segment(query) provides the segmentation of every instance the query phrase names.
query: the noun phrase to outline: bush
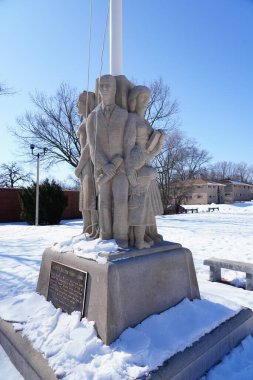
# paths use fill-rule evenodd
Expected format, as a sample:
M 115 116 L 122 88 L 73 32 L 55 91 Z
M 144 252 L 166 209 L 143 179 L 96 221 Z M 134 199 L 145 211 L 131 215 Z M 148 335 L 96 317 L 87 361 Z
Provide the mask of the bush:
M 64 210 L 67 205 L 67 198 L 64 193 L 60 185 L 55 182 L 54 180 L 50 182 L 47 178 L 39 187 L 39 225 L 49 225 L 58 224 L 61 220 L 62 214 Z M 30 224 L 35 224 L 35 214 L 36 192 L 36 185 L 34 182 L 33 185 L 19 191 L 19 198 L 22 210 L 21 215 L 21 219 L 25 221 Z

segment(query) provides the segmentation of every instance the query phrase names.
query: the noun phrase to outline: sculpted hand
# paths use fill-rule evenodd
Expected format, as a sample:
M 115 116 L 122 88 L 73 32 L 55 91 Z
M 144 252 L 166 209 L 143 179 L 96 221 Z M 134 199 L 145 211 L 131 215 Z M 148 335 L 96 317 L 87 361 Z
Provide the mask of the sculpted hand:
M 132 172 L 128 174 L 128 179 L 132 187 L 133 185 L 133 187 L 137 186 L 137 176 L 136 171 L 132 171 Z
M 109 163 L 105 165 L 104 164 L 103 171 L 104 173 L 109 176 L 113 177 L 116 173 L 116 169 L 114 164 L 110 163 Z

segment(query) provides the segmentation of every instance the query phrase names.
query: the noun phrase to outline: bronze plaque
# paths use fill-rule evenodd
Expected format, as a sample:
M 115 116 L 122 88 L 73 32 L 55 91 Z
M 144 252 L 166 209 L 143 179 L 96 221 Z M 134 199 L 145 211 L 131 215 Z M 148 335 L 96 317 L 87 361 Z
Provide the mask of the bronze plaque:
M 85 296 L 88 273 L 64 264 L 52 260 L 50 275 L 48 291 L 47 300 L 52 302 L 56 308 L 61 308 L 65 312 L 69 314 L 75 311 L 81 311 L 81 319 L 84 314 Z

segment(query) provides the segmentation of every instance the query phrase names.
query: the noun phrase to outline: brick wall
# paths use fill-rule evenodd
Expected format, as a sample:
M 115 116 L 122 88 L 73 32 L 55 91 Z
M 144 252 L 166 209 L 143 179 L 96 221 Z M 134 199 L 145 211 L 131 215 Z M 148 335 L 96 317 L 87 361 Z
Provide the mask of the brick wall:
M 7 222 L 16 222 L 20 221 L 20 217 L 21 209 L 18 198 L 18 189 L 10 189 L 0 188 L 0 223 Z M 63 213 L 62 219 L 74 219 L 81 218 L 81 214 L 79 210 L 79 191 L 64 191 L 64 193 L 68 198 L 68 205 Z
M 15 222 L 20 221 L 20 215 L 21 209 L 18 198 L 18 193 L 17 189 L 10 189 L 0 188 L 0 222 Z
M 65 209 L 63 213 L 62 219 L 75 219 L 82 218 L 82 215 L 80 211 L 79 210 L 79 191 L 66 190 L 64 193 L 68 198 L 68 205 Z

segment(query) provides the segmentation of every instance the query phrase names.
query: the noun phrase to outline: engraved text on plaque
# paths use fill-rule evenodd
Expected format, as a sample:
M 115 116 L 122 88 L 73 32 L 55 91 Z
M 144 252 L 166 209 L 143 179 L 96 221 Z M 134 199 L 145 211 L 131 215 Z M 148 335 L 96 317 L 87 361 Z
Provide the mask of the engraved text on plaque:
M 88 273 L 72 267 L 53 261 L 51 263 L 51 267 L 49 283 L 47 300 L 52 302 L 55 307 L 60 308 L 64 311 L 70 314 L 74 311 L 81 311 L 81 317 L 83 317 L 84 313 L 85 296 L 87 279 Z

